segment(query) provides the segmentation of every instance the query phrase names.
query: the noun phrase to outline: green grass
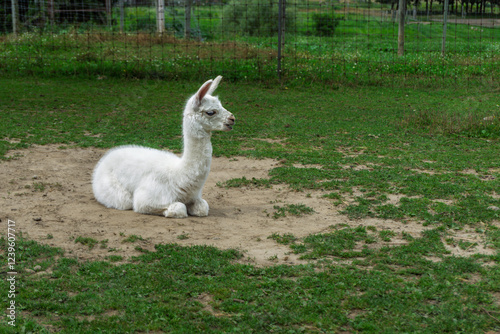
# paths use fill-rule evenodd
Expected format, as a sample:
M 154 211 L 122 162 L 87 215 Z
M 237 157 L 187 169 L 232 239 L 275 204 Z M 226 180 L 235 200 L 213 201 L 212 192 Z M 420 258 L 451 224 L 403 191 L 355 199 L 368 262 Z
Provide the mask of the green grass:
M 88 333 L 105 330 L 118 333 L 136 331 L 201 332 L 211 333 L 234 331 L 278 332 L 345 331 L 378 332 L 382 331 L 435 332 L 439 331 L 472 333 L 498 329 L 498 323 L 493 316 L 498 310 L 491 293 L 499 288 L 498 269 L 484 268 L 473 259 L 449 257 L 438 263 L 422 259 L 422 255 L 439 255 L 444 252 L 437 233 L 427 233 L 423 238 L 405 247 L 366 252 L 367 259 L 352 265 L 325 265 L 316 271 L 313 265 L 260 268 L 234 263 L 242 255 L 235 251 L 222 251 L 207 246 L 181 247 L 177 245 L 158 245 L 155 252 L 149 252 L 134 259 L 131 263 L 116 265 L 105 262 L 80 262 L 63 258 L 53 262 L 51 278 L 23 278 L 16 301 L 23 308 L 17 326 L 40 333 L 49 333 L 42 326 L 49 324 L 60 333 Z M 346 240 L 347 234 L 355 238 L 364 238 L 367 232 L 358 229 L 340 237 L 337 241 Z M 38 261 L 50 258 L 51 248 L 46 248 L 44 253 L 28 253 Z M 211 296 L 211 312 L 205 308 L 200 299 L 200 295 Z M 349 249 L 349 237 L 346 244 L 331 246 L 340 251 L 342 247 Z M 24 241 L 20 241 L 18 246 L 25 247 Z
M 353 222 L 353 226 L 339 225 L 321 233 L 298 238 L 284 231 L 271 235 L 270 239 L 289 248 L 289 252 L 311 262 L 306 265 L 258 267 L 240 263 L 241 252 L 204 246 L 156 245 L 155 252 L 141 250 L 141 255 L 130 260 L 111 255 L 105 261 L 85 262 L 67 256 L 62 251 L 21 238 L 17 242 L 19 280 L 16 302 L 19 308 L 16 330 L 0 323 L 0 330 L 7 333 L 24 332 L 48 333 L 44 326 L 60 333 L 131 332 L 217 333 L 224 332 L 296 333 L 307 332 L 450 332 L 481 333 L 499 331 L 500 253 L 500 212 L 487 208 L 500 205 L 499 134 L 493 130 L 484 134 L 483 118 L 499 115 L 498 86 L 478 84 L 448 87 L 386 86 L 288 87 L 223 81 L 219 89 L 221 101 L 236 115 L 237 124 L 233 132 L 212 136 L 214 155 L 272 158 L 280 162 L 269 173 L 269 179 L 254 179 L 248 174 L 219 186 L 236 187 L 269 187 L 286 185 L 306 196 L 319 190 Z M 181 110 L 188 96 L 198 88 L 201 82 L 175 81 L 20 77 L 0 79 L 0 154 L 7 164 L 11 149 L 26 148 L 34 144 L 56 144 L 68 147 L 109 147 L 130 143 L 181 151 Z M 401 230 L 361 225 L 364 218 L 380 218 L 402 226 L 409 222 L 422 224 L 422 232 L 411 234 Z M 287 216 L 311 213 L 307 206 L 281 204 L 274 210 Z M 466 250 L 487 247 L 492 255 L 452 256 L 447 246 Z M 469 230 L 485 238 L 481 245 L 454 237 L 454 231 Z M 32 275 L 23 272 L 39 264 L 46 274 Z M 78 237 L 75 242 L 97 245 L 100 241 Z M 142 237 L 122 234 L 124 241 L 137 242 Z M 0 251 L 0 261 L 7 262 L 7 254 Z M 2 280 L 0 287 L 7 291 L 7 280 Z M 7 294 L 1 294 L 2 303 L 7 303 Z

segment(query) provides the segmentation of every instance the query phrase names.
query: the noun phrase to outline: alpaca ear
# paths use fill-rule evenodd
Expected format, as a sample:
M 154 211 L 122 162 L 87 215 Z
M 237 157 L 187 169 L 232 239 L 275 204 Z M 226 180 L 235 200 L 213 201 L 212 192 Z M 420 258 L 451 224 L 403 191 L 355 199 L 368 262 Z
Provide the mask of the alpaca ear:
M 212 84 L 208 91 L 209 96 L 210 95 L 213 95 L 214 90 L 215 91 L 219 84 L 222 78 L 223 77 L 219 75 L 214 79 Z
M 209 80 L 203 84 L 200 88 L 196 94 L 196 101 L 195 99 L 196 106 L 198 106 L 202 103 L 201 102 L 205 96 L 208 92 L 211 86 L 212 86 L 213 80 Z

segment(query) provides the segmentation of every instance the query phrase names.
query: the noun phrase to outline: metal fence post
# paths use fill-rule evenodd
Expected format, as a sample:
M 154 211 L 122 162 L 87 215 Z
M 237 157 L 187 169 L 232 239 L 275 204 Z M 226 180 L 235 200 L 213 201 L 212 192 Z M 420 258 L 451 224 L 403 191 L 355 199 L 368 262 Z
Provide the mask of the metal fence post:
M 285 16 L 286 0 L 279 0 L 278 3 L 278 52 L 277 67 L 278 77 L 281 81 L 282 67 L 282 56 L 284 43 L 285 27 Z
M 107 23 L 108 27 L 111 27 L 112 25 L 112 2 L 111 0 L 107 0 L 105 1 L 106 13 Z
M 55 21 L 55 15 L 54 0 L 48 0 L 47 5 L 47 9 L 49 16 L 49 20 L 51 25 L 54 25 Z
M 164 33 L 165 27 L 165 4 L 164 0 L 157 0 L 157 32 L 160 34 Z
M 189 39 L 191 36 L 191 1 L 193 0 L 185 0 L 185 21 L 184 34 L 186 39 Z
M 443 28 L 442 47 L 442 56 L 446 55 L 445 54 L 446 43 L 447 25 L 447 16 L 448 12 L 449 0 L 444 0 L 444 4 L 443 23 Z
M 119 4 L 120 16 L 120 33 L 124 33 L 124 1 L 126 0 L 119 0 Z
M 406 0 L 399 0 L 399 6 L 398 10 L 399 14 L 398 35 L 398 55 L 403 57 L 404 53 L 404 41 L 405 37 L 404 33 L 405 27 L 405 20 L 406 4 Z
M 12 14 L 12 27 L 14 36 L 17 36 L 18 28 L 18 23 L 17 0 L 12 0 L 11 6 Z

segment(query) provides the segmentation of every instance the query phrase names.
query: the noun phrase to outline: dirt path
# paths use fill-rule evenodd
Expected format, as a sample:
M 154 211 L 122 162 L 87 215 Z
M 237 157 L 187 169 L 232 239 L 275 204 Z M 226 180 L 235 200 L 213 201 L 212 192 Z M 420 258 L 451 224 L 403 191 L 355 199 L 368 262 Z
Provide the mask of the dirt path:
M 485 27 L 489 28 L 500 27 L 500 19 L 477 19 L 457 18 L 450 18 L 447 23 L 454 24 L 463 24 L 478 27 Z M 437 22 L 443 22 L 443 20 L 441 19 L 433 19 L 430 21 Z M 471 28 L 474 29 L 479 29 L 477 28 Z

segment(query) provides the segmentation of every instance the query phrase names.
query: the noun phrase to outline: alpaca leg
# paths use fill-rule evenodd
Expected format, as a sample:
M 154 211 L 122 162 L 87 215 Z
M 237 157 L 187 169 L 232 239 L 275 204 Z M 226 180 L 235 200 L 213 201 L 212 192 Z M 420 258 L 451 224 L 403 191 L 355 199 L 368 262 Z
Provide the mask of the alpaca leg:
M 171 204 L 170 204 L 168 208 L 163 213 L 165 217 L 174 218 L 184 218 L 188 217 L 186 206 L 185 204 L 179 202 L 175 202 Z
M 187 206 L 187 210 L 189 214 L 189 215 L 203 217 L 208 216 L 209 210 L 209 206 L 205 199 L 200 198 L 196 200 L 191 204 Z
M 185 204 L 179 202 L 175 202 L 167 205 L 163 204 L 164 205 L 159 204 L 155 199 L 151 197 L 151 193 L 147 189 L 141 188 L 134 192 L 133 206 L 134 211 L 139 213 L 148 214 L 162 214 L 166 217 L 177 218 L 184 218 L 188 216 L 187 211 Z
M 155 203 L 147 189 L 140 188 L 142 189 L 138 189 L 134 192 L 133 199 L 133 210 L 138 213 L 147 214 L 162 214 L 165 208 L 158 207 Z

